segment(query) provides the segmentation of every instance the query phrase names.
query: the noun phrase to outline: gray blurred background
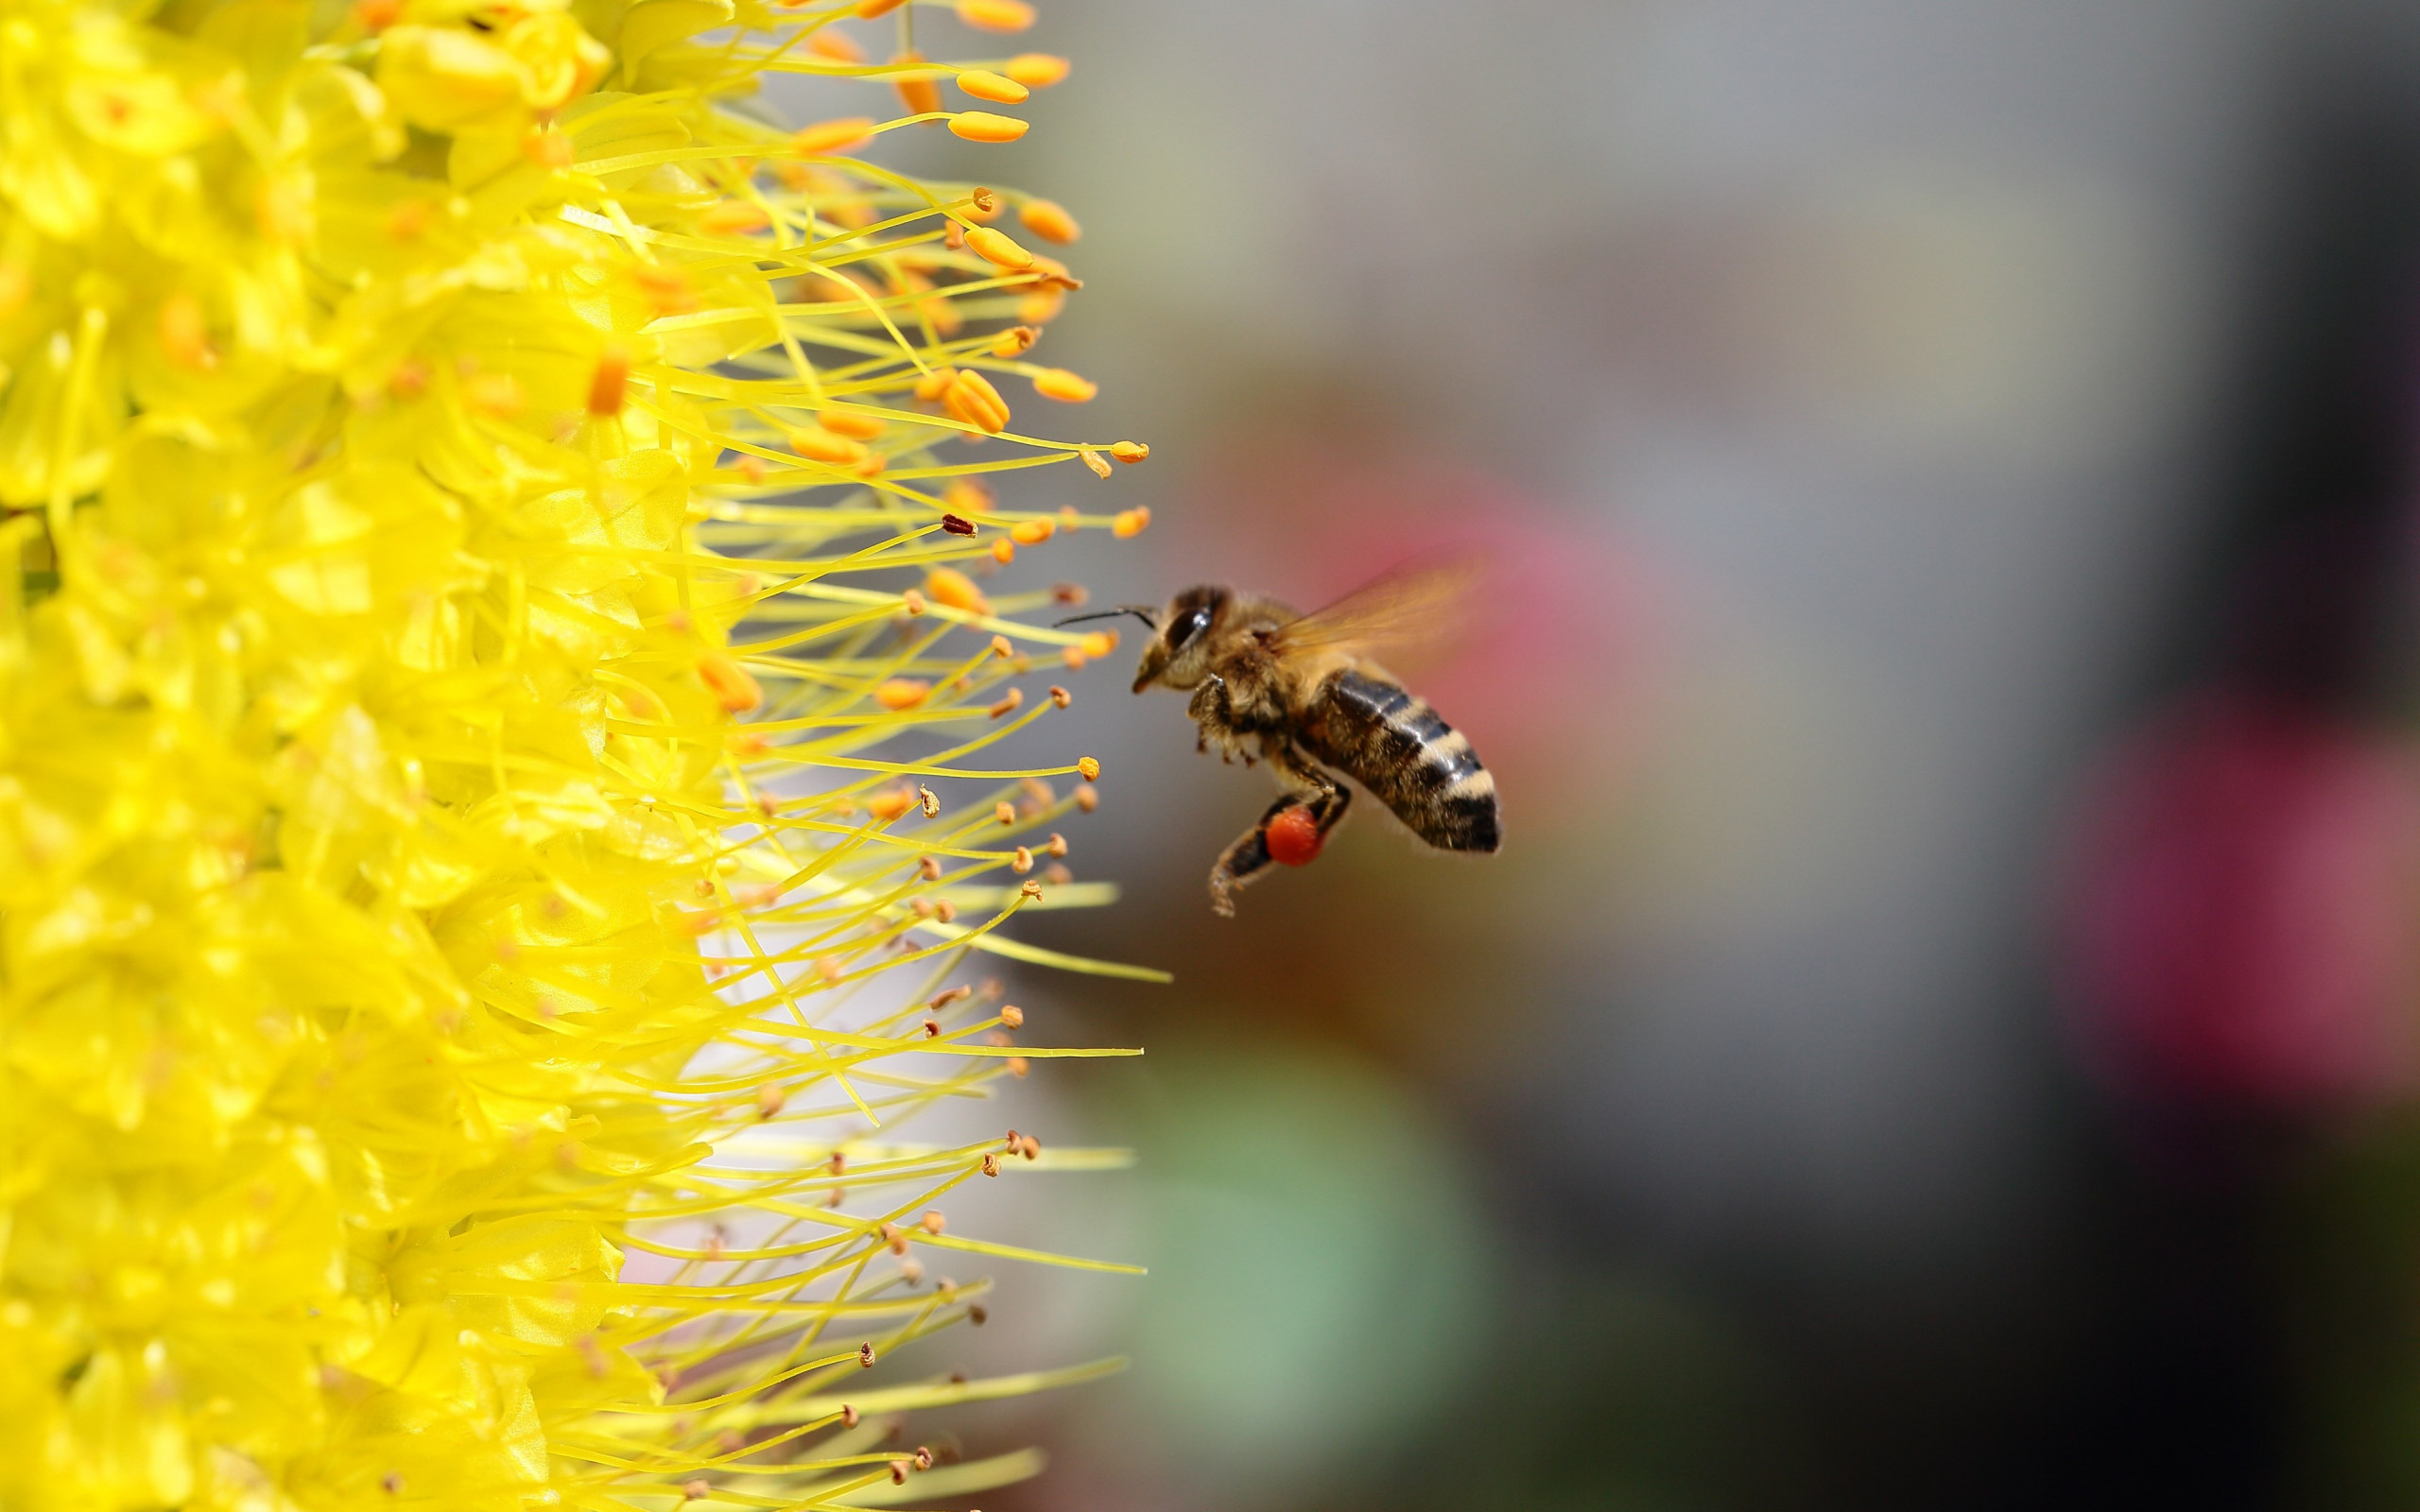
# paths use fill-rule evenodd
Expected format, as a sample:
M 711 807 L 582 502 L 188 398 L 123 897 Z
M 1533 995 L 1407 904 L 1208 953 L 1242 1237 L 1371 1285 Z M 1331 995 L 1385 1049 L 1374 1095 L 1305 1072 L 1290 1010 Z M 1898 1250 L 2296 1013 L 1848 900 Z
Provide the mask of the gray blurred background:
M 1065 258 L 1088 283 L 1036 352 L 1101 383 L 1081 412 L 1009 394 L 1033 430 L 1149 439 L 1154 456 L 1104 485 L 1063 468 L 1007 487 L 1016 506 L 1153 508 L 1138 541 L 1084 533 L 1025 552 L 1003 584 L 1081 579 L 1107 604 L 1219 579 L 1315 601 L 1424 550 L 1485 549 L 1492 610 L 1456 657 L 1413 679 L 1499 772 L 1510 840 L 1490 861 L 1432 858 L 1368 806 L 1313 868 L 1267 880 L 1224 921 L 1205 906 L 1209 861 L 1268 801 L 1266 779 L 1196 756 L 1180 699 L 1125 693 L 1133 644 L 1079 679 L 1074 740 L 1105 763 L 1101 810 L 1070 833 L 1078 875 L 1124 885 L 1119 909 L 1035 919 L 1039 941 L 1176 970 L 1172 988 L 1021 976 L 1034 1042 L 1145 1043 L 1145 1061 L 1042 1064 L 1010 1115 L 1050 1140 L 1135 1146 L 1131 1176 L 1021 1177 L 992 1230 L 1152 1266 L 1149 1280 L 1012 1274 L 974 1365 L 1133 1354 L 1129 1375 L 967 1420 L 968 1438 L 1040 1438 L 1053 1468 L 996 1508 L 2273 1506 L 2420 1505 L 2419 1224 L 2406 1132 L 2409 447 L 2420 197 L 2420 7 L 2273 0 L 1513 0 L 1484 7 L 1364 0 L 1048 0 L 1037 28 L 1006 46 L 922 11 L 934 57 L 1040 48 L 1076 60 L 1007 155 L 927 135 L 910 160 L 1061 199 L 1085 229 Z

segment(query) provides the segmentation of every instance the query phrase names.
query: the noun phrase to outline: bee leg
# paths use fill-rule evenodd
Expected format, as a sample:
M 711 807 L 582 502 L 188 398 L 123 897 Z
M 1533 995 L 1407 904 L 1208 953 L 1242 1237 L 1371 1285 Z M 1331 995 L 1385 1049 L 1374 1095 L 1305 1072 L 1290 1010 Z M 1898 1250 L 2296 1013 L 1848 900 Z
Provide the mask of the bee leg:
M 1352 794 L 1290 747 L 1271 748 L 1264 746 L 1263 754 L 1274 768 L 1302 790 L 1287 794 L 1272 803 L 1254 825 L 1222 852 L 1209 878 L 1215 912 L 1223 917 L 1234 917 L 1234 893 L 1256 878 L 1273 863 L 1266 840 L 1269 825 L 1284 812 L 1300 805 L 1310 812 L 1322 839 L 1337 826 L 1350 805 Z
M 1278 815 L 1305 800 L 1300 796 L 1288 795 L 1272 803 L 1256 823 L 1235 841 L 1221 854 L 1208 878 L 1214 912 L 1224 918 L 1235 916 L 1234 893 L 1255 879 L 1273 863 L 1266 843 L 1267 827 Z

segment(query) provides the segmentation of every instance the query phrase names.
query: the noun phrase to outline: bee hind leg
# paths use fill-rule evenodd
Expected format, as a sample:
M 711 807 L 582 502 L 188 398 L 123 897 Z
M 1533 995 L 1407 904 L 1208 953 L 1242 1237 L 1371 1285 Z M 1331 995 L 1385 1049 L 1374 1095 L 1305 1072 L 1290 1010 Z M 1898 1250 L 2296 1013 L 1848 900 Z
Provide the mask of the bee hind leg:
M 1235 916 L 1234 894 L 1264 873 L 1274 862 L 1266 843 L 1269 826 L 1278 816 L 1298 805 L 1310 811 L 1322 840 L 1342 817 L 1352 799 L 1349 791 L 1330 782 L 1315 793 L 1289 793 L 1273 802 L 1254 825 L 1225 849 L 1208 878 L 1214 912 L 1222 917 Z M 1272 765 L 1294 771 L 1292 765 L 1272 758 Z

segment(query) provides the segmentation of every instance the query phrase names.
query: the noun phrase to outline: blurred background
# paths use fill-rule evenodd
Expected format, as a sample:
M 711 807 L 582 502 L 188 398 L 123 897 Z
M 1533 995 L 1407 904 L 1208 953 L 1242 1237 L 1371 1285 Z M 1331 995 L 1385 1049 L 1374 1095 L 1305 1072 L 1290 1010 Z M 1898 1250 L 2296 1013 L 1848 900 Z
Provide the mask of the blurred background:
M 1037 354 L 1100 381 L 1099 398 L 1031 429 L 1149 439 L 1153 459 L 1101 485 L 1065 467 L 1006 487 L 1011 504 L 1154 510 L 1138 541 L 1089 531 L 1024 552 L 1004 584 L 1083 580 L 1104 605 L 1220 579 L 1313 603 L 1426 550 L 1484 548 L 1489 609 L 1456 656 L 1412 679 L 1498 773 L 1510 839 L 1491 860 L 1430 856 L 1367 803 L 1316 866 L 1260 883 L 1230 921 L 1208 911 L 1207 867 L 1270 799 L 1266 776 L 1197 756 L 1180 698 L 1127 695 L 1134 644 L 1075 679 L 1077 724 L 1048 730 L 1105 763 L 1101 810 L 1069 831 L 1078 876 L 1123 884 L 1118 909 L 1031 917 L 1038 943 L 1174 970 L 1174 988 L 1020 974 L 1029 1042 L 1147 1044 L 1143 1061 L 1038 1063 L 1006 1111 L 1048 1143 L 1132 1145 L 1132 1173 L 1004 1181 L 970 1228 L 1152 1267 L 1148 1280 L 1015 1271 L 983 1336 L 947 1344 L 971 1369 L 1132 1354 L 1128 1374 L 966 1419 L 967 1436 L 1045 1444 L 1052 1469 L 985 1506 L 1061 1509 L 2303 1507 L 2420 1506 L 2420 1127 L 2409 1114 L 2420 861 L 2411 528 L 2420 478 L 2420 9 L 2403 0 L 1057 0 L 1008 48 L 925 12 L 936 57 L 1040 48 L 1076 60 L 1009 157 L 928 132 L 904 151 L 944 173 L 1008 176 L 1081 219 L 1068 261 L 1088 282 Z

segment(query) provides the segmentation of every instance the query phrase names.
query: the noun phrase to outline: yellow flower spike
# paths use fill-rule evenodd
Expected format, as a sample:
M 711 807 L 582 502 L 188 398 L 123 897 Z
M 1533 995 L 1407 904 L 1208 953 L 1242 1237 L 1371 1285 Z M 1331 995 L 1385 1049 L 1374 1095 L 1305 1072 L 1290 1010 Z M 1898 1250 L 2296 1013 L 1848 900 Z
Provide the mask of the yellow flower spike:
M 872 140 L 875 124 L 872 118 L 859 116 L 832 119 L 807 126 L 793 133 L 790 144 L 800 154 L 808 156 L 843 153 L 864 145 Z
M 942 395 L 942 404 L 952 417 L 983 432 L 996 434 L 1005 429 L 1012 415 L 994 386 L 980 372 L 962 369 L 952 378 Z
M 1013 104 L 1022 103 L 1029 97 L 1029 87 L 990 70 L 971 69 L 960 72 L 956 78 L 956 86 L 970 96 L 995 103 Z
M 1035 8 L 1022 0 L 956 0 L 955 9 L 959 20 L 970 27 L 992 32 L 1011 33 L 1030 28 L 1036 18 Z
M 990 602 L 970 578 L 954 569 L 941 567 L 932 569 L 927 575 L 923 585 L 924 594 L 933 602 L 969 612 L 988 615 L 991 611 Z
M 1029 231 L 1046 241 L 1063 245 L 1076 242 L 1081 234 L 1080 228 L 1073 216 L 1062 206 L 1050 199 L 1029 199 L 1020 210 L 1020 220 Z
M 1071 61 L 1064 57 L 1042 53 L 1025 53 L 1012 58 L 1003 65 L 1002 72 L 1008 77 L 1032 90 L 1046 89 L 1063 81 L 1071 72 Z
M 1070 758 L 998 754 L 1056 706 L 1011 684 L 1069 639 L 1046 625 L 1080 589 L 989 599 L 958 567 L 1012 558 L 1044 497 L 1022 467 L 1080 465 L 1078 444 L 1011 436 L 993 372 L 1032 346 L 1010 312 L 1076 285 L 1045 258 L 1005 272 L 937 235 L 1028 200 L 860 163 L 880 112 L 783 137 L 755 115 L 758 67 L 839 71 L 847 4 L 746 9 L 452 0 L 270 7 L 296 27 L 250 26 L 234 9 L 49 0 L 10 36 L 18 89 L 0 101 L 0 158 L 43 170 L 0 177 L 0 368 L 29 399 L 0 488 L 23 581 L 0 625 L 0 1140 L 17 1158 L 0 1190 L 0 1506 L 216 1511 L 410 1503 L 487 1512 L 728 1502 L 835 1505 L 862 1479 L 831 1426 L 779 1415 L 981 1304 L 903 1287 L 888 1244 L 987 1246 L 925 1213 L 995 1150 L 896 1143 L 901 1120 L 1002 1087 L 1021 1069 L 950 992 L 1008 954 L 1027 880 L 1078 904 L 1041 851 L 944 856 L 1002 796 L 1033 826 L 1094 799 L 1016 781 L 1068 773 Z M 819 1226 L 764 1258 L 740 1246 L 805 1213 Z M 885 1416 L 952 1397 L 884 1381 Z M 844 234 L 887 219 L 908 229 L 894 246 Z M 891 1025 L 862 1012 L 883 999 L 924 1005 Z M 734 1459 L 762 1427 L 788 1452 Z M 1007 466 L 1017 496 L 995 503 L 982 474 Z M 887 1152 L 840 1170 L 878 1123 Z
M 1032 381 L 1036 392 L 1044 397 L 1064 403 L 1083 403 L 1095 398 L 1098 386 L 1067 369 L 1046 369 L 1035 374 Z M 1113 455 L 1118 455 L 1113 446 Z
M 988 227 L 978 227 L 966 234 L 969 248 L 987 261 L 1012 271 L 1021 271 L 1032 267 L 1036 262 L 1035 255 L 1003 232 Z
M 998 144 L 1017 141 L 1027 134 L 1030 123 L 1024 120 L 978 111 L 965 111 L 951 114 L 948 124 L 951 132 L 964 140 L 988 144 Z M 931 109 L 939 109 L 938 94 Z

